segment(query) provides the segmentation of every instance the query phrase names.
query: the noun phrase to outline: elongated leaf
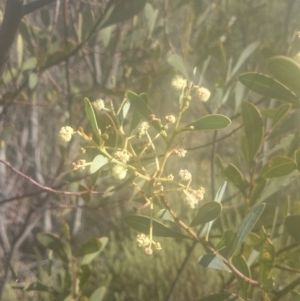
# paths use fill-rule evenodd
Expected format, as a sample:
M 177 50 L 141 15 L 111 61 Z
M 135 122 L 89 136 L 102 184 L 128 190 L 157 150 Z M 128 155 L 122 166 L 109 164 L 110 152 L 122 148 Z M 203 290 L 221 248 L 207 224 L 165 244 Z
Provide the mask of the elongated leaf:
M 190 227 L 192 227 L 207 223 L 217 218 L 220 214 L 222 210 L 222 205 L 218 202 L 206 202 L 199 208 L 194 219 L 193 220 L 190 225 Z
M 37 65 L 37 63 L 38 63 L 36 58 L 34 57 L 32 57 L 30 58 L 24 62 L 23 66 L 22 67 L 22 71 L 26 71 L 34 69 Z
M 252 162 L 256 155 L 262 143 L 263 138 L 264 134 L 263 122 L 260 114 L 257 108 L 253 104 L 246 102 L 242 102 L 242 115 L 246 137 L 248 150 L 249 159 L 248 166 L 250 167 Z
M 265 283 L 265 282 L 268 278 L 273 267 L 274 262 L 275 258 L 275 249 L 272 243 L 268 237 L 263 227 L 262 228 L 260 232 L 260 236 L 263 241 L 261 245 L 260 252 L 260 279 L 261 283 Z
M 233 231 L 232 230 L 228 230 L 224 232 L 221 239 L 218 243 L 216 247 L 214 248 L 218 251 L 223 249 L 230 244 L 230 241 L 231 243 L 234 237 L 235 236 Z
M 204 298 L 198 299 L 196 300 L 198 301 L 240 301 L 238 300 L 242 301 L 243 300 L 236 295 L 229 293 L 218 293 L 220 294 L 215 294 L 203 297 Z
M 48 287 L 40 282 L 35 282 L 31 283 L 23 289 L 26 291 L 51 291 L 51 288 Z
M 259 46 L 259 42 L 257 41 L 248 45 L 242 52 L 238 60 L 229 77 L 230 78 L 232 78 L 235 74 L 240 68 L 243 64 L 251 55 L 257 48 Z
M 262 213 L 265 207 L 265 206 L 264 202 L 252 208 L 246 216 L 242 222 L 239 228 L 234 246 L 233 251 L 239 248 L 258 220 Z
M 296 165 L 299 172 L 300 170 L 300 149 L 299 149 L 295 151 L 295 157 Z
M 108 159 L 105 157 L 101 155 L 97 155 L 92 162 L 92 163 L 90 167 L 90 173 L 92 174 L 96 172 L 102 167 L 106 164 L 108 163 Z
M 227 117 L 223 115 L 217 114 L 211 114 L 213 115 L 208 115 L 201 118 L 187 125 L 182 129 L 185 130 L 216 130 L 225 128 L 231 124 L 231 120 Z
M 227 181 L 226 180 L 223 184 L 218 190 L 214 200 L 216 202 L 221 202 L 222 199 L 226 189 L 227 185 Z
M 284 157 L 276 157 L 274 158 L 273 158 L 262 168 L 261 173 L 261 177 L 264 178 L 272 178 L 281 177 L 289 174 L 296 170 L 296 163 L 291 159 Z
M 127 225 L 133 229 L 137 231 L 145 234 L 149 234 L 150 224 L 150 218 L 146 216 L 140 215 L 128 215 L 130 216 L 126 216 L 124 220 Z M 153 235 L 156 236 L 164 237 L 185 238 L 189 238 L 189 237 L 179 232 L 177 232 L 166 226 L 162 223 L 158 221 L 153 219 Z
M 299 233 L 300 225 L 300 215 L 292 215 L 285 218 L 285 225 L 290 236 L 298 243 L 300 243 L 300 231 Z
M 284 104 L 277 108 L 273 119 L 272 126 L 273 127 L 285 118 L 291 107 L 291 105 L 289 104 Z
M 99 28 L 103 29 L 104 28 L 117 23 L 122 22 L 133 17 L 135 15 L 142 11 L 146 3 L 146 0 L 116 0 L 118 1 L 114 1 L 113 5 L 107 10 L 107 14 L 105 19 L 103 20 L 99 26 Z
M 79 275 L 79 286 L 81 290 L 82 290 L 82 289 L 87 282 L 91 274 L 91 267 L 90 269 L 89 265 L 81 265 L 80 268 L 80 273 L 78 273 Z
M 277 80 L 289 88 L 294 92 L 300 95 L 300 88 L 299 84 L 300 80 L 300 65 L 294 60 L 290 58 L 282 56 L 276 56 L 271 58 L 270 58 L 268 62 L 268 69 Z
M 127 92 L 127 98 L 129 99 L 130 103 L 137 111 L 140 114 L 148 121 L 149 121 L 150 125 L 152 125 L 159 133 L 161 130 L 161 128 L 157 121 L 152 121 L 151 118 L 152 113 L 149 107 L 142 97 L 132 92 Z
M 245 276 L 249 278 L 251 278 L 251 275 L 250 270 L 244 257 L 240 255 L 236 256 L 233 256 L 232 260 L 232 264 Z M 245 297 L 246 296 L 247 298 L 247 292 L 249 285 L 249 283 L 245 281 L 238 277 L 237 278 L 237 279 L 242 290 Z
M 102 301 L 105 295 L 107 290 L 106 287 L 102 286 L 98 288 L 92 293 L 92 294 L 89 299 L 89 301 Z
M 84 98 L 85 110 L 87 116 L 91 126 L 96 136 L 99 140 L 100 143 L 101 139 L 100 134 L 99 132 L 99 129 L 95 115 L 94 110 L 91 103 L 90 102 L 88 98 Z
M 37 239 L 44 247 L 49 249 L 51 250 L 57 255 L 65 262 L 69 262 L 68 253 L 67 255 L 66 247 L 57 235 L 51 233 L 45 232 L 41 232 L 37 234 Z
M 125 119 L 127 115 L 130 108 L 130 101 L 126 101 L 124 104 L 123 108 L 122 109 L 122 114 L 124 119 Z
M 244 194 L 245 194 L 245 189 L 247 186 L 247 184 L 243 178 L 241 173 L 237 167 L 230 163 L 224 170 L 223 172 L 225 177 L 230 181 Z
M 90 264 L 103 250 L 105 247 L 108 241 L 108 239 L 107 237 L 103 237 L 98 239 L 94 238 L 88 241 L 87 243 L 83 244 L 80 250 L 80 255 L 78 256 L 82 256 L 82 258 L 80 264 L 82 266 Z
M 290 90 L 285 86 L 276 80 L 267 75 L 259 73 L 250 72 L 240 75 L 239 79 L 241 83 L 242 83 L 251 90 L 257 93 L 270 98 L 274 98 L 285 102 L 299 106 L 300 102 L 299 98 Z
M 219 257 L 213 254 L 207 254 L 199 257 L 198 262 L 201 265 L 208 268 L 225 271 L 230 272 L 231 272 L 230 270 L 223 262 Z
M 179 71 L 188 81 L 189 77 L 186 70 L 185 65 L 182 58 L 180 56 L 176 55 L 172 55 L 167 59 L 168 63 L 178 71 Z

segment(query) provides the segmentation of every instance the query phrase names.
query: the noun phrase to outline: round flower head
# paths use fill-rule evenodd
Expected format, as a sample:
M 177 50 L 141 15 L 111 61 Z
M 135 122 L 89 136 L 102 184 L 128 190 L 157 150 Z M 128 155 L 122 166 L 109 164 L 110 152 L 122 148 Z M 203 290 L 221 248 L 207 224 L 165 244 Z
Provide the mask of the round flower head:
M 175 116 L 171 115 L 167 115 L 169 116 L 165 116 L 166 121 L 171 124 L 174 124 L 176 120 Z
M 104 109 L 105 107 L 105 105 L 104 100 L 100 99 L 97 100 L 92 103 L 92 104 L 95 109 L 95 110 L 100 111 Z
M 172 81 L 171 85 L 177 90 L 181 90 L 186 87 L 187 83 L 187 80 L 182 77 L 178 75 L 172 80 Z
M 59 137 L 60 137 L 62 141 L 69 142 L 71 140 L 72 136 L 75 132 L 74 129 L 69 126 L 65 126 L 67 127 L 62 127 L 59 132 Z
M 197 95 L 200 100 L 200 101 L 205 102 L 209 99 L 211 94 L 209 90 L 207 88 L 196 86 L 194 86 L 194 89 Z
M 178 157 L 183 158 L 181 157 L 185 157 L 185 156 L 187 152 L 187 151 L 181 148 L 178 148 L 174 150 L 174 153 L 178 155 Z
M 189 181 L 193 178 L 192 177 L 191 173 L 187 170 L 180 169 L 182 170 L 179 171 L 179 175 L 183 181 Z
M 205 190 L 202 186 L 201 188 L 197 190 L 193 190 L 189 191 L 190 190 L 183 190 L 183 198 L 186 203 L 193 209 L 194 209 L 196 205 L 197 205 L 199 201 L 202 201 L 204 196 Z
M 147 122 L 142 122 L 138 128 L 138 131 L 137 136 L 140 137 L 143 135 L 145 135 L 150 127 L 149 123 Z
M 125 150 L 121 150 L 123 151 L 117 151 L 114 153 L 114 157 L 124 163 L 127 163 L 128 162 L 130 158 L 130 154 Z
M 114 178 L 120 180 L 124 179 L 126 177 L 127 173 L 127 169 L 124 167 L 120 165 L 114 165 L 112 169 L 112 173 Z
M 137 240 L 139 247 L 146 247 L 150 245 L 150 238 L 144 234 L 138 234 L 137 236 Z

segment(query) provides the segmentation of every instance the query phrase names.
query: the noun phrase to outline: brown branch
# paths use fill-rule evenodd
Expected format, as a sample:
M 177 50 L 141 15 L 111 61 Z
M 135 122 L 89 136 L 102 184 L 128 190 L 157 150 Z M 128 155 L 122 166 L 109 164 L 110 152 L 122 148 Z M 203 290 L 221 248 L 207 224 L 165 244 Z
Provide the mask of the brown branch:
M 24 174 L 18 170 L 14 168 L 11 164 L 3 160 L 0 160 L 0 163 L 2 163 L 12 170 L 13 171 L 33 184 L 38 187 L 45 191 L 56 194 L 69 195 L 75 195 L 94 194 L 103 194 L 103 192 L 93 191 L 88 190 L 86 191 L 81 191 L 77 192 L 67 191 L 56 190 L 50 187 L 45 186 L 37 182 L 28 176 Z
M 38 0 L 29 3 L 23 6 L 23 11 L 22 16 L 24 16 L 45 6 L 52 3 L 56 2 L 58 0 Z

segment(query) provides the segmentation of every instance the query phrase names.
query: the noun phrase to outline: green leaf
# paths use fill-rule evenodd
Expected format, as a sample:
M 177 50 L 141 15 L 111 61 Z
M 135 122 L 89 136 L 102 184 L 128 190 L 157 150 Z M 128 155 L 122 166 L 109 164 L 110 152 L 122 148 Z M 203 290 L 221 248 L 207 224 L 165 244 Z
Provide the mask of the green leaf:
M 289 104 L 284 104 L 282 105 L 276 109 L 272 124 L 272 128 L 281 121 L 285 118 L 291 107 L 291 105 Z
M 35 282 L 31 283 L 23 289 L 26 291 L 51 291 L 51 289 L 45 285 L 40 282 Z
M 285 102 L 299 106 L 300 102 L 299 98 L 290 90 L 285 86 L 276 80 L 267 75 L 259 73 L 250 72 L 240 75 L 239 80 L 242 83 L 251 90 L 257 93 L 270 98 L 274 98 Z
M 190 225 L 190 227 L 192 227 L 207 223 L 217 218 L 220 214 L 222 210 L 222 205 L 218 202 L 206 202 L 199 208 L 194 219 L 193 220 Z
M 99 129 L 95 115 L 94 110 L 91 103 L 88 98 L 84 98 L 85 110 L 87 116 L 90 124 L 95 134 L 99 141 L 100 142 L 101 142 L 101 138 L 100 136 Z
M 238 300 L 243 301 L 242 299 L 235 295 L 230 293 L 218 293 L 220 294 L 215 294 L 203 297 L 204 298 L 198 299 L 196 300 L 198 301 L 240 301 Z
M 92 174 L 96 172 L 102 167 L 106 164 L 108 163 L 108 159 L 105 157 L 101 155 L 97 155 L 93 160 L 91 165 L 90 168 L 90 173 Z
M 30 58 L 24 62 L 23 66 L 22 67 L 22 71 L 26 71 L 34 69 L 37 65 L 37 59 L 34 57 L 32 57 Z
M 144 234 L 149 235 L 150 223 L 150 218 L 146 216 L 138 215 L 128 215 L 130 216 L 126 216 L 124 220 L 127 225 L 133 229 Z M 153 220 L 153 236 L 167 237 L 182 238 L 189 238 L 189 237 L 179 232 L 177 232 L 166 226 L 162 223 L 154 219 Z
M 225 128 L 231 124 L 231 120 L 227 117 L 223 115 L 217 114 L 211 114 L 213 115 L 208 115 L 201 118 L 185 126 L 182 130 L 216 130 Z M 194 127 L 191 129 L 189 128 Z
M 224 170 L 223 173 L 226 178 L 230 181 L 245 195 L 245 189 L 247 186 L 247 184 L 243 178 L 241 173 L 237 167 L 230 163 Z
M 21 69 L 21 67 L 23 60 L 24 46 L 23 39 L 21 34 L 18 34 L 17 37 L 17 44 L 16 42 L 17 48 L 17 61 L 18 69 Z
M 159 12 L 158 9 L 153 9 L 153 6 L 149 3 L 148 2 L 145 6 L 144 10 L 144 14 L 147 21 L 148 28 L 149 34 L 148 36 L 151 37 L 157 18 Z
M 254 185 L 251 192 L 250 199 L 250 205 L 252 205 L 252 206 L 256 203 L 258 198 L 262 192 L 263 192 L 265 187 L 267 183 L 268 182 L 264 179 L 260 179 L 262 180 L 257 181 Z
M 37 74 L 33 73 L 31 73 L 29 77 L 28 83 L 30 90 L 34 90 L 36 87 L 38 83 L 38 78 Z
M 158 218 L 163 220 L 168 221 L 174 222 L 174 218 L 173 217 L 167 209 L 161 209 L 157 214 L 157 216 Z
M 249 278 L 251 278 L 251 275 L 250 270 L 244 257 L 240 255 L 236 255 L 238 256 L 233 256 L 232 260 L 232 264 L 245 276 Z M 244 280 L 237 276 L 237 279 L 245 297 L 247 297 L 247 292 L 249 285 L 249 283 L 244 281 Z
M 300 215 L 290 215 L 292 216 L 287 216 L 285 220 L 285 225 L 290 236 L 298 243 L 300 243 L 300 231 L 299 233 L 300 225 Z
M 125 119 L 127 115 L 130 108 L 130 101 L 126 101 L 123 106 L 122 110 L 122 114 L 124 120 Z
M 230 80 L 234 75 L 240 68 L 250 55 L 256 50 L 259 45 L 259 42 L 257 41 L 248 45 L 242 52 L 238 60 L 229 77 Z
M 57 235 L 51 233 L 45 232 L 41 232 L 37 234 L 37 239 L 44 247 L 49 249 L 51 250 L 57 255 L 65 262 L 69 262 L 69 260 L 67 252 L 66 247 L 64 244 Z
M 107 290 L 106 287 L 102 286 L 98 288 L 92 293 L 92 294 L 89 299 L 89 301 L 102 301 L 105 295 Z
M 171 55 L 167 60 L 169 64 L 182 74 L 185 79 L 189 80 L 189 77 L 187 73 L 183 59 L 180 56 L 176 55 Z
M 262 228 L 260 232 L 260 236 L 263 241 L 261 245 L 260 252 L 260 282 L 263 283 L 267 280 L 273 267 L 274 262 L 276 254 L 275 253 L 275 249 L 272 243 L 268 237 L 263 227 Z
M 103 247 L 102 242 L 100 237 L 100 239 L 94 238 L 90 238 L 88 241 L 82 244 L 81 245 L 79 249 L 78 256 L 83 256 L 87 254 L 94 253 L 95 253 L 101 250 Z
M 259 175 L 263 178 L 272 178 L 281 177 L 289 174 L 296 170 L 296 164 L 292 159 L 284 157 L 276 157 L 271 159 L 268 163 L 266 163 L 261 170 L 261 175 Z
M 295 155 L 293 156 L 295 156 L 295 160 L 298 171 L 300 171 L 300 149 L 299 149 L 295 151 Z
M 87 265 L 82 265 L 80 266 L 79 279 L 79 284 L 81 291 L 82 289 L 86 283 L 91 274 L 91 270 L 89 266 Z
M 230 270 L 217 255 L 211 254 L 206 254 L 199 257 L 198 262 L 199 264 L 207 268 L 208 268 L 225 271 L 230 272 L 231 272 Z
M 276 56 L 271 58 L 270 58 L 268 62 L 268 69 L 277 80 L 289 88 L 294 92 L 300 95 L 300 85 L 299 87 L 300 79 L 300 65 L 294 60 L 290 58 L 282 56 Z
M 80 265 L 87 265 L 89 264 L 102 252 L 106 245 L 108 241 L 108 238 L 106 237 L 101 237 L 103 238 L 95 239 L 97 238 L 92 239 L 86 243 L 85 242 L 84 246 L 80 249 L 83 255 Z M 96 239 L 98 242 L 92 240 Z M 94 250 L 96 250 L 95 252 L 91 252 Z
M 107 10 L 106 15 L 100 25 L 99 23 L 99 28 L 103 29 L 103 28 L 126 20 L 131 18 L 137 14 L 141 11 L 142 11 L 146 3 L 146 0 L 116 0 L 118 1 L 114 1 L 112 6 Z
M 232 253 L 241 246 L 247 236 L 255 225 L 262 213 L 265 207 L 265 203 L 262 203 L 252 208 L 246 216 L 242 222 L 238 230 L 236 240 L 233 248 Z
M 216 202 L 221 202 L 222 199 L 226 189 L 227 185 L 227 181 L 224 182 L 224 183 L 218 190 L 214 200 Z
M 230 244 L 230 241 L 231 243 L 235 235 L 233 231 L 231 230 L 226 230 L 223 234 L 221 240 L 220 240 L 215 248 L 218 251 L 223 249 Z
M 151 118 L 152 113 L 149 107 L 142 97 L 132 92 L 127 92 L 127 97 L 129 100 L 131 105 L 148 121 L 149 121 L 149 124 L 153 126 L 158 132 L 161 132 L 161 128 L 157 121 L 152 121 Z
M 242 102 L 242 115 L 246 137 L 247 142 L 248 152 L 249 158 L 244 158 L 250 160 L 248 161 L 246 160 L 250 169 L 251 164 L 257 153 L 262 143 L 263 138 L 264 134 L 263 122 L 260 114 L 257 108 L 253 104 L 246 102 Z

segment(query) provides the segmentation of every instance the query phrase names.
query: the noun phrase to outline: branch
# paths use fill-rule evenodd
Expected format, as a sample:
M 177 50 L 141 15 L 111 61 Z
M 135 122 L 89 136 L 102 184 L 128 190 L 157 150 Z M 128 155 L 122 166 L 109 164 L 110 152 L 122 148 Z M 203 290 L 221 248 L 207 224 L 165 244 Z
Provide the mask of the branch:
M 43 190 L 48 192 L 56 194 L 71 195 L 75 195 L 94 194 L 103 194 L 103 192 L 93 191 L 88 190 L 86 191 L 81 191 L 77 192 L 67 191 L 56 190 L 50 187 L 45 186 L 37 182 L 28 176 L 19 171 L 12 166 L 11 165 L 11 164 L 3 160 L 0 160 L 0 163 L 2 163 L 19 175 Z
M 23 6 L 22 16 L 24 16 L 41 8 L 49 4 L 56 2 L 58 0 L 36 0 L 38 1 L 34 1 Z
M 0 31 L 0 77 L 1 77 L 5 69 L 6 62 L 8 61 L 10 50 L 14 42 L 18 27 L 23 15 L 23 0 L 8 0 L 6 6 L 4 14 L 3 22 Z

